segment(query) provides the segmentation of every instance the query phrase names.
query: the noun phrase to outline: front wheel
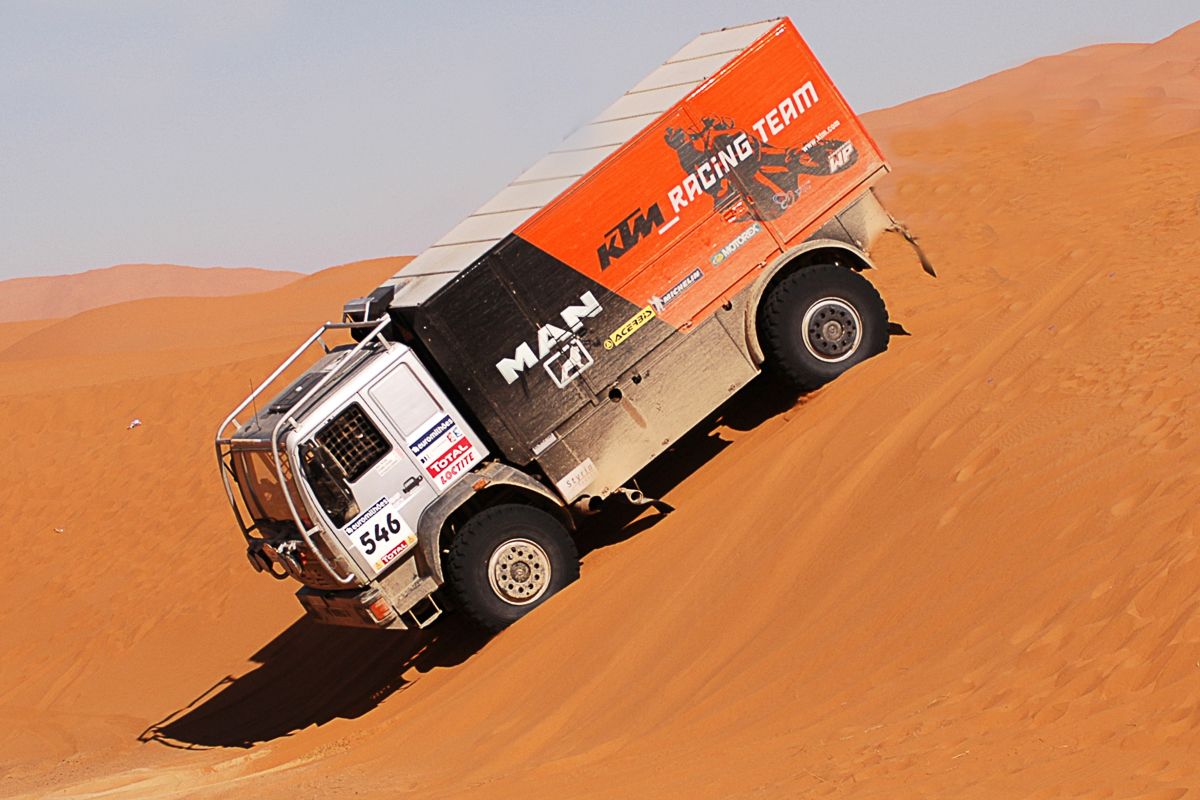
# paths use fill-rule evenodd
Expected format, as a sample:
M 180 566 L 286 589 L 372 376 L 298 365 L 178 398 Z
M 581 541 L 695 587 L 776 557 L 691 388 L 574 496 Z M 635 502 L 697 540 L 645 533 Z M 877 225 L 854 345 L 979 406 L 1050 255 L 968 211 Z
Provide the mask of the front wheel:
M 466 523 L 452 542 L 446 564 L 448 583 L 457 603 L 470 618 L 488 630 L 499 631 L 511 624 L 579 577 L 578 555 L 573 541 L 561 523 L 545 511 L 527 505 L 498 505 L 480 512 Z
M 859 274 L 843 267 L 827 264 L 802 268 L 786 276 L 770 289 L 761 306 L 759 329 L 767 367 L 792 387 L 801 391 L 812 390 L 832 380 L 856 364 L 886 349 L 889 337 L 887 311 L 882 299 L 871 283 Z

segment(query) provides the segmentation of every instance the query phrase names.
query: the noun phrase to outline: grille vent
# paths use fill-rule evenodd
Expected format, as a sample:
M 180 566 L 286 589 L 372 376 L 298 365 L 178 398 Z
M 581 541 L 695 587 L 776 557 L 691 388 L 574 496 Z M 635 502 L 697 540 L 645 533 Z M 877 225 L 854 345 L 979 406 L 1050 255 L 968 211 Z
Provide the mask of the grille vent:
M 334 458 L 346 473 L 347 480 L 352 482 L 358 479 L 391 449 L 390 445 L 358 405 L 351 405 L 336 416 L 315 438 Z

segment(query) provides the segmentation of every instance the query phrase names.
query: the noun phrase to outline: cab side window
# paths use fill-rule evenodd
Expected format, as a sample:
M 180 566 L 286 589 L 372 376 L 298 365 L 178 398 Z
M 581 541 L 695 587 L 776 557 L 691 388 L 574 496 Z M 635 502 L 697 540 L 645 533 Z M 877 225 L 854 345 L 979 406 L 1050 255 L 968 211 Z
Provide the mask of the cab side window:
M 407 364 L 401 364 L 369 389 L 370 396 L 401 432 L 407 436 L 416 432 L 436 414 L 442 411 L 441 407 L 419 380 Z
M 331 420 L 314 438 L 318 445 L 327 452 L 340 468 L 348 482 L 355 482 L 391 450 L 391 445 L 358 404 L 351 404 Z

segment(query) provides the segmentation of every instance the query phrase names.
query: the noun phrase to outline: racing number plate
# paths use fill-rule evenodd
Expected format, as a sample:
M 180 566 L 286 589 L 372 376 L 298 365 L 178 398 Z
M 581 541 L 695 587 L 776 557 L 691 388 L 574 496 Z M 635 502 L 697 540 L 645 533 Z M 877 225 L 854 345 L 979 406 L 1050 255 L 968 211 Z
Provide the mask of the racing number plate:
M 417 537 L 399 514 L 399 494 L 391 497 L 382 497 L 352 520 L 343 530 L 343 535 L 349 543 L 372 567 L 377 574 L 403 554 L 409 551 L 417 541 Z

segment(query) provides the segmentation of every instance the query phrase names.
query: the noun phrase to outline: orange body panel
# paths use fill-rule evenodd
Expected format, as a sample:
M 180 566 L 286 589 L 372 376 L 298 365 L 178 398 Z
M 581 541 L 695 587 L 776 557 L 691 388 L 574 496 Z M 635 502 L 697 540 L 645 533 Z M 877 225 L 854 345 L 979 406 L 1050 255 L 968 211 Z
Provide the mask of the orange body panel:
M 518 229 L 516 234 L 641 308 L 648 306 L 676 329 L 698 321 L 734 286 L 748 285 L 746 273 L 803 239 L 865 190 L 868 179 L 886 165 L 882 155 L 789 20 L 782 21 Z

